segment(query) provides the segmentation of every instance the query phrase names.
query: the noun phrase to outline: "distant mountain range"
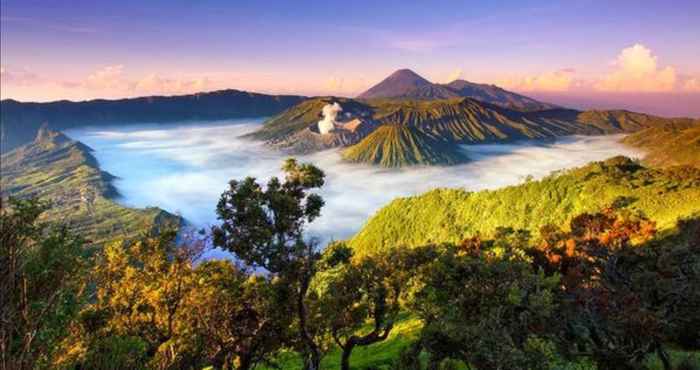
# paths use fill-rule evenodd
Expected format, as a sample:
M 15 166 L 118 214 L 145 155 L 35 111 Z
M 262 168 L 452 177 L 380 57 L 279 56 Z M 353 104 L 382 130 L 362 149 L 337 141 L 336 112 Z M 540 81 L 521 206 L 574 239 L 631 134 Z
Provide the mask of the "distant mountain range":
M 344 98 L 325 97 L 307 100 L 268 120 L 260 130 L 249 135 L 253 138 L 267 141 L 269 145 L 285 150 L 293 154 L 307 153 L 337 147 L 344 148 L 343 155 L 348 161 L 376 164 L 388 167 L 422 164 L 453 164 L 468 160 L 465 153 L 459 148 L 459 144 L 510 141 L 528 139 L 547 139 L 574 134 L 594 135 L 637 132 L 642 129 L 670 124 L 697 125 L 700 121 L 687 118 L 664 118 L 621 110 L 611 111 L 580 111 L 562 108 L 540 111 L 518 111 L 468 98 L 458 98 L 438 100 L 372 99 L 357 100 Z M 343 108 L 336 130 L 326 134 L 320 134 L 317 129 L 323 107 L 336 102 Z
M 536 111 L 559 108 L 552 104 L 546 103 L 512 92 L 505 90 L 494 85 L 478 84 L 463 80 L 456 80 L 446 84 L 437 84 L 429 81 L 409 69 L 400 69 L 357 97 L 359 99 L 378 99 L 382 98 L 416 100 L 434 100 L 467 97 L 483 102 L 488 103 L 515 110 L 526 111 Z
M 27 103 L 10 100 L 0 101 L 0 148 L 3 153 L 33 140 L 41 126 L 45 125 L 54 130 L 63 130 L 83 126 L 91 126 L 108 124 L 149 123 L 157 123 L 193 120 L 212 120 L 268 116 L 276 114 L 307 99 L 303 96 L 283 95 L 267 95 L 235 90 L 222 90 L 212 92 L 175 96 L 156 96 L 114 100 L 96 100 L 76 102 L 68 101 L 60 101 L 45 103 Z
M 24 144 L 31 143 L 42 125 L 55 131 L 84 126 L 140 124 L 272 116 L 261 129 L 247 136 L 295 154 L 306 153 L 332 148 L 342 148 L 345 160 L 394 167 L 421 164 L 453 164 L 469 160 L 458 144 L 509 141 L 527 139 L 545 139 L 574 134 L 591 135 L 635 132 L 648 128 L 669 125 L 696 125 L 700 121 L 687 118 L 664 118 L 621 110 L 597 111 L 580 111 L 558 107 L 489 85 L 477 84 L 461 80 L 445 84 L 432 83 L 410 70 L 404 69 L 395 72 L 356 99 L 329 97 L 310 98 L 292 95 L 267 95 L 235 90 L 227 90 L 179 96 L 158 96 L 116 100 L 95 100 L 79 102 L 61 101 L 46 103 L 25 103 L 4 99 L 0 104 L 0 152 L 5 153 Z M 331 133 L 320 134 L 317 123 L 323 119 L 335 119 Z M 333 117 L 323 117 L 322 112 L 326 105 L 339 103 L 342 110 Z

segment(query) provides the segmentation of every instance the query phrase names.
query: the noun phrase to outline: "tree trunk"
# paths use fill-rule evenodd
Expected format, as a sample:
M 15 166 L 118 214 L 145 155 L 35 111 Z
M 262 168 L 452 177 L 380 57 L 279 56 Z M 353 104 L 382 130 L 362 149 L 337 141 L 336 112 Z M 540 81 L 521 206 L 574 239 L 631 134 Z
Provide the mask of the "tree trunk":
M 306 309 L 304 297 L 308 289 L 310 277 L 309 278 L 305 272 L 305 275 L 300 283 L 300 288 L 297 305 L 298 305 L 298 313 L 300 324 L 301 334 L 302 340 L 307 348 L 308 354 L 307 358 L 305 361 L 305 370 L 319 370 L 321 357 L 318 347 L 311 337 L 308 331 L 307 324 Z
M 224 368 L 226 361 L 225 359 L 226 357 L 223 351 L 224 350 L 220 350 L 212 357 L 211 362 L 211 364 L 213 368 L 218 369 Z
M 343 348 L 341 360 L 341 370 L 350 370 L 350 357 L 353 349 L 355 345 L 354 342 L 350 341 L 350 342 L 346 344 Z
M 657 354 L 663 365 L 664 369 L 665 370 L 672 370 L 672 367 L 670 359 L 668 354 L 660 343 L 656 345 L 656 350 Z
M 240 357 L 240 360 L 239 365 L 237 369 L 238 370 L 248 370 L 252 369 L 252 364 L 253 366 L 252 360 L 252 356 L 248 355 L 244 355 Z

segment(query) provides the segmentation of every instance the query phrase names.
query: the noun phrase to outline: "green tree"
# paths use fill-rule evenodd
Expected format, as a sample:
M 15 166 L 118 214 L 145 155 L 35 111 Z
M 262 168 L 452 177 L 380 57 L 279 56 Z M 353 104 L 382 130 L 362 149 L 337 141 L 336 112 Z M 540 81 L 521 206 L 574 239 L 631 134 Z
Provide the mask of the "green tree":
M 285 181 L 281 182 L 277 177 L 272 177 L 264 188 L 253 178 L 247 178 L 242 181 L 230 181 L 228 190 L 223 193 L 217 207 L 217 214 L 221 224 L 213 228 L 213 240 L 215 245 L 232 252 L 249 266 L 262 267 L 272 275 L 286 282 L 293 290 L 290 301 L 296 314 L 299 340 L 303 348 L 306 369 L 319 370 L 323 350 L 310 327 L 307 296 L 311 281 L 316 272 L 316 264 L 320 256 L 315 241 L 303 239 L 305 226 L 319 216 L 324 202 L 320 196 L 308 191 L 323 186 L 325 175 L 321 170 L 310 164 L 299 164 L 295 159 L 287 159 L 282 168 L 285 173 Z
M 184 313 L 181 320 L 191 325 L 192 337 L 198 342 L 208 363 L 217 369 L 229 368 L 250 369 L 261 363 L 270 363 L 270 356 L 279 350 L 289 336 L 289 329 L 293 315 L 285 306 L 278 304 L 286 298 L 286 287 L 281 286 L 281 281 L 262 275 L 253 275 L 225 260 L 212 260 L 200 264 L 195 271 L 196 284 L 188 298 Z
M 678 233 L 650 244 L 648 252 L 650 258 L 646 259 L 646 273 L 636 275 L 637 286 L 646 289 L 648 299 L 653 299 L 663 320 L 669 324 L 664 329 L 663 337 L 666 341 L 686 350 L 693 351 L 700 351 L 700 310 L 696 309 L 700 306 L 700 248 L 700 214 L 694 217 L 679 221 L 678 226 Z
M 95 287 L 93 303 L 82 312 L 80 323 L 82 336 L 71 346 L 83 349 L 89 356 L 83 357 L 83 366 L 107 366 L 107 364 L 92 362 L 103 360 L 112 349 L 116 358 L 129 358 L 115 355 L 124 351 L 125 345 L 130 345 L 129 354 L 142 347 L 144 358 L 148 359 L 151 367 L 169 368 L 178 364 L 194 361 L 187 348 L 178 344 L 178 335 L 189 328 L 189 324 L 181 320 L 188 296 L 195 285 L 193 263 L 198 253 L 194 248 L 178 247 L 174 242 L 176 234 L 172 229 L 157 236 L 144 237 L 132 243 L 116 242 L 105 247 L 103 253 L 97 255 L 95 264 L 88 278 L 91 285 Z M 103 348 L 99 353 L 92 353 L 92 348 Z M 112 362 L 109 366 L 129 366 Z
M 39 217 L 49 205 L 33 200 L 10 200 L 8 206 L 0 203 L 0 365 L 3 370 L 30 369 L 40 364 L 47 365 L 59 341 L 68 334 L 66 328 L 84 300 L 79 277 L 86 266 L 86 258 L 83 242 L 63 226 L 41 222 Z
M 476 369 L 547 369 L 553 366 L 556 355 L 555 342 L 551 339 L 550 328 L 557 306 L 554 295 L 559 283 L 557 276 L 548 278 L 534 270 L 521 251 L 516 249 L 502 249 L 494 243 L 486 245 L 477 239 L 470 239 L 460 246 L 446 245 L 441 247 L 442 252 L 434 262 L 425 266 L 420 273 L 420 283 L 416 285 L 411 304 L 414 310 L 424 322 L 419 344 L 430 356 L 430 368 L 437 368 L 445 359 L 458 360 Z M 416 362 L 418 351 L 414 347 L 412 351 Z
M 343 243 L 333 243 L 326 248 L 319 264 L 319 270 L 313 281 L 312 290 L 316 295 L 319 318 L 328 329 L 331 337 L 341 350 L 341 369 L 350 370 L 350 359 L 353 349 L 358 346 L 366 346 L 383 341 L 388 337 L 400 312 L 402 292 L 411 275 L 403 273 L 415 267 L 409 265 L 421 259 L 412 260 L 407 257 L 420 253 L 420 249 L 353 258 L 351 249 Z
M 131 243 L 116 243 L 107 247 L 98 257 L 89 279 L 95 290 L 94 302 L 82 312 L 76 340 L 64 346 L 66 352 L 78 354 L 66 360 L 64 364 L 92 368 L 146 368 L 169 369 L 214 367 L 225 369 L 250 369 L 263 362 L 267 362 L 283 343 L 291 315 L 277 304 L 284 300 L 285 286 L 270 277 L 252 274 L 227 260 L 198 261 L 207 240 L 176 244 L 174 231 L 166 231 L 155 237 L 147 237 Z

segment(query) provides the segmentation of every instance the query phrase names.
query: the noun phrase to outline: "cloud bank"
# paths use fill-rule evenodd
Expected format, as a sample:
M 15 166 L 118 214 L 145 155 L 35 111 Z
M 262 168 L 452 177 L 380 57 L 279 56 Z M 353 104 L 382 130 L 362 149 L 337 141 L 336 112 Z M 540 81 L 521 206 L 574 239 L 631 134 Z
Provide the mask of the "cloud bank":
M 116 183 L 124 204 L 137 207 L 158 206 L 172 212 L 177 212 L 199 228 L 216 223 L 215 207 L 220 194 L 225 190 L 229 180 L 253 176 L 263 181 L 280 174 L 279 168 L 284 156 L 259 143 L 239 139 L 241 135 L 257 128 L 261 120 L 243 120 L 195 125 L 128 126 L 111 129 L 86 129 L 69 131 L 68 135 L 82 141 L 96 150 L 95 154 L 103 169 L 119 177 Z M 490 189 L 520 183 L 529 175 L 540 178 L 555 170 L 582 165 L 593 160 L 600 160 L 620 154 L 638 157 L 639 153 L 617 143 L 619 137 L 607 136 L 603 137 L 577 137 L 565 138 L 550 144 L 535 143 L 480 145 L 472 145 L 463 147 L 473 161 L 463 165 L 448 167 L 424 167 L 392 170 L 343 162 L 338 151 L 332 150 L 299 157 L 300 161 L 313 162 L 327 173 L 327 181 L 321 193 L 326 202 L 320 218 L 311 225 L 310 232 L 325 241 L 348 238 L 358 231 L 367 219 L 381 207 L 397 197 L 414 195 L 439 187 L 451 187 L 472 190 Z
M 509 78 L 498 81 L 498 84 L 506 88 L 521 91 L 533 91 L 558 92 L 567 91 L 574 87 L 575 79 L 575 70 L 571 68 L 567 68 L 553 72 L 549 72 L 534 76 L 530 76 L 515 78 Z
M 38 88 L 44 92 L 51 91 L 60 99 L 72 98 L 76 96 L 103 97 L 115 97 L 119 98 L 130 96 L 157 95 L 186 94 L 211 90 L 215 87 L 211 80 L 205 76 L 194 78 L 185 78 L 167 77 L 152 73 L 139 78 L 134 78 L 127 75 L 127 68 L 121 64 L 102 66 L 81 79 L 77 80 L 62 80 L 37 74 L 25 68 L 17 68 L 5 66 L 0 67 L 0 79 L 8 91 L 17 88 Z
M 613 72 L 606 76 L 600 81 L 594 85 L 595 89 L 602 91 L 629 92 L 666 92 L 673 91 L 676 86 L 676 71 L 671 65 L 660 69 L 657 65 L 657 56 L 653 55 L 650 49 L 638 43 L 630 47 L 623 49 L 618 56 L 614 64 L 615 68 Z
M 527 92 L 579 92 L 598 93 L 685 93 L 700 92 L 700 77 L 680 75 L 673 66 L 660 66 L 657 57 L 651 49 L 640 43 L 621 49 L 611 66 L 611 70 L 597 77 L 580 77 L 575 68 L 564 68 L 559 70 L 528 76 L 507 77 L 498 80 L 497 84 L 508 89 Z

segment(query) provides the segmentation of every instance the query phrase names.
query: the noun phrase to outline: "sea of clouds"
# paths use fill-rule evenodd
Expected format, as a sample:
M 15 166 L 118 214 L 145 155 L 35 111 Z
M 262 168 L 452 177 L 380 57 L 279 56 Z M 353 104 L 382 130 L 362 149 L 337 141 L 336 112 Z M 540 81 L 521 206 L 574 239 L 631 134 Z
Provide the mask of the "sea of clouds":
M 286 156 L 259 143 L 239 138 L 260 126 L 262 119 L 231 121 L 160 125 L 133 125 L 105 128 L 85 128 L 66 132 L 70 136 L 90 146 L 103 169 L 118 177 L 115 184 L 121 195 L 120 203 L 135 207 L 157 206 L 182 216 L 196 228 L 207 227 L 216 223 L 215 206 L 229 180 L 252 176 L 264 181 L 282 172 L 278 169 Z M 466 164 L 448 167 L 418 167 L 403 169 L 387 169 L 343 162 L 337 149 L 298 157 L 299 161 L 312 162 L 327 174 L 326 184 L 320 192 L 326 202 L 321 217 L 310 226 L 309 232 L 324 241 L 348 238 L 358 231 L 370 216 L 394 198 L 418 194 L 437 187 L 463 188 L 469 190 L 493 189 L 522 182 L 527 177 L 541 178 L 556 170 L 573 167 L 619 155 L 639 157 L 640 153 L 618 143 L 620 136 L 605 136 L 593 137 L 573 136 L 559 139 L 553 142 L 526 142 L 511 144 L 470 145 L 462 147 L 473 160 Z

